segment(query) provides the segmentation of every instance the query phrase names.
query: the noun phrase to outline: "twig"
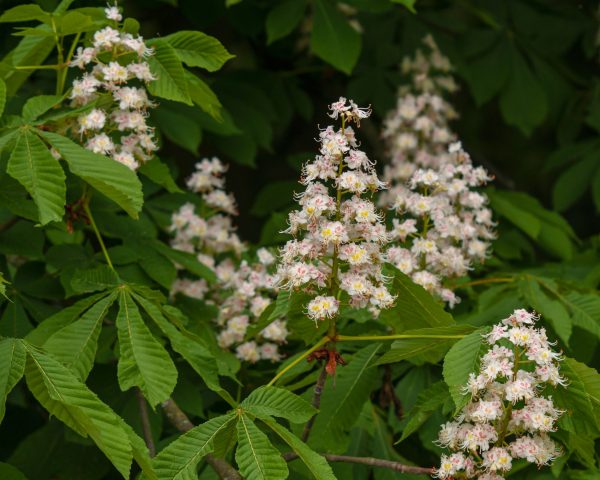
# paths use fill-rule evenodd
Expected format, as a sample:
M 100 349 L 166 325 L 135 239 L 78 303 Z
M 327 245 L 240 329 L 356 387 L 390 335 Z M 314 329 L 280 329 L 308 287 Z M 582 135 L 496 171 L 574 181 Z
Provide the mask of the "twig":
M 161 405 L 169 422 L 178 430 L 184 433 L 194 428 L 194 425 L 187 416 L 172 399 L 168 399 Z M 212 467 L 222 480 L 242 480 L 241 475 L 226 461 L 208 454 L 205 458 L 206 462 Z
M 138 402 L 140 417 L 144 439 L 149 451 L 150 457 L 154 457 L 156 454 L 156 449 L 152 435 L 147 406 L 146 401 L 140 389 L 136 387 L 135 391 Z
M 20 220 L 19 217 L 12 217 L 11 219 L 6 222 L 2 224 L 0 224 L 0 233 L 1 233 L 9 229 L 13 226 Z
M 313 407 L 318 410 L 320 406 L 321 400 L 321 396 L 327 377 L 327 372 L 325 364 L 321 371 L 317 381 L 314 388 L 314 394 L 312 402 Z M 302 433 L 301 438 L 303 442 L 306 442 L 310 434 L 313 425 L 316 418 L 317 414 L 314 414 L 309 420 L 306 424 Z
M 340 462 L 362 464 L 375 467 L 386 468 L 402 473 L 421 474 L 431 475 L 434 470 L 433 468 L 421 467 L 408 465 L 398 462 L 370 457 L 359 457 L 339 455 L 329 454 L 325 454 L 324 457 L 331 462 Z

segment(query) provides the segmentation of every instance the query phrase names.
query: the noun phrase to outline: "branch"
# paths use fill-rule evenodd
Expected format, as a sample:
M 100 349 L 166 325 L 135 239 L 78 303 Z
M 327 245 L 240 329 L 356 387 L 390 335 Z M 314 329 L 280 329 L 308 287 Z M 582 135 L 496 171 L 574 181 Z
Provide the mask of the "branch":
M 183 411 L 178 406 L 173 399 L 168 399 L 161 405 L 169 422 L 178 430 L 183 433 L 184 433 L 194 428 L 194 425 Z M 216 457 L 208 453 L 205 458 L 206 462 L 212 467 L 222 480 L 242 480 L 241 476 L 234 467 L 224 460 Z
M 135 391 L 138 402 L 140 417 L 144 439 L 149 451 L 150 457 L 154 457 L 156 454 L 156 448 L 153 440 L 151 428 L 146 401 L 141 390 L 137 387 Z
M 320 406 L 321 400 L 321 396 L 327 377 L 327 373 L 326 366 L 324 365 L 319 376 L 316 384 L 315 384 L 313 400 L 312 401 L 312 406 L 318 410 Z M 317 414 L 314 414 L 309 420 L 306 424 L 304 429 L 302 433 L 301 440 L 306 443 L 313 425 L 316 418 Z
M 329 454 L 325 454 L 324 457 L 331 462 L 340 462 L 362 464 L 375 467 L 386 468 L 402 473 L 419 474 L 425 474 L 430 475 L 434 473 L 434 468 L 421 467 L 402 464 L 398 462 L 370 457 L 359 457 L 339 455 Z

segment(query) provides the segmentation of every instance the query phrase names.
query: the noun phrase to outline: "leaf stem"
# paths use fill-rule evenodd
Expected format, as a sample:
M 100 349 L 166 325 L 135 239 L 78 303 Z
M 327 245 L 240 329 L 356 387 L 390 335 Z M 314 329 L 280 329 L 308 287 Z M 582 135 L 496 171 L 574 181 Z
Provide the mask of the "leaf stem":
M 86 214 L 89 220 L 96 237 L 98 241 L 106 261 L 111 270 L 116 271 L 113 265 L 105 245 L 101 235 L 94 220 L 93 216 L 89 207 L 89 196 L 83 203 L 83 207 Z
M 336 341 L 386 341 L 400 339 L 429 339 L 427 338 L 436 339 L 462 339 L 465 335 L 458 334 L 456 335 L 434 335 L 402 334 L 398 334 L 396 335 L 370 336 L 351 336 L 341 335 L 337 336 Z
M 48 69 L 59 70 L 62 66 L 58 64 L 54 65 L 35 65 L 17 66 L 13 67 L 17 70 L 27 70 L 34 69 L 32 70 L 43 69 Z
M 78 32 L 75 37 L 72 43 L 68 53 L 66 59 L 62 65 L 60 66 L 60 70 L 59 74 L 60 78 L 59 80 L 60 88 L 60 93 L 62 94 L 66 80 L 69 65 L 74 54 L 77 45 L 81 36 L 81 32 Z
M 328 336 L 325 336 L 312 347 L 303 353 L 297 358 L 275 375 L 271 381 L 266 386 L 271 386 L 280 378 L 291 369 L 298 364 L 307 357 L 313 352 L 318 349 L 326 343 L 331 340 Z

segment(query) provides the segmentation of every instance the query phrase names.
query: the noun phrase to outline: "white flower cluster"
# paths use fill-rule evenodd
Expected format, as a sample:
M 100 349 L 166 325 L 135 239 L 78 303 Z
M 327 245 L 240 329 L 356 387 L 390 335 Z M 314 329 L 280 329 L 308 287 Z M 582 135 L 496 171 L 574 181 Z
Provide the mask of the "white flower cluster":
M 494 237 L 494 224 L 491 210 L 487 206 L 487 196 L 474 190 L 491 179 L 484 168 L 473 166 L 469 156 L 462 148 L 459 142 L 450 146 L 448 161 L 436 169 L 416 169 L 406 186 L 398 186 L 392 208 L 396 213 L 391 234 L 394 243 L 387 251 L 388 260 L 415 282 L 446 302 L 452 307 L 461 300 L 452 291 L 444 286 L 445 279 L 467 275 L 474 262 L 483 262 L 487 255 L 491 241 Z
M 559 354 L 552 350 L 544 329 L 533 328 L 538 316 L 520 308 L 492 329 L 486 336 L 491 347 L 482 358 L 479 372 L 471 374 L 465 391 L 472 395 L 471 400 L 454 420 L 443 425 L 439 434 L 439 444 L 455 452 L 449 455 L 442 455 L 440 468 L 436 469 L 435 476 L 442 479 L 461 477 L 489 480 L 501 480 L 511 469 L 513 459 L 522 459 L 540 466 L 549 464 L 561 454 L 561 450 L 549 436 L 549 432 L 556 431 L 556 421 L 563 412 L 555 408 L 551 396 L 543 396 L 545 384 L 565 386 L 566 382 L 560 375 L 558 363 L 561 359 Z
M 308 316 L 316 321 L 334 317 L 338 312 L 342 294 L 347 294 L 349 305 L 354 308 L 370 307 L 375 312 L 392 304 L 394 299 L 385 286 L 381 268 L 384 259 L 382 249 L 388 241 L 388 235 L 381 216 L 367 195 L 383 188 L 384 184 L 378 179 L 373 162 L 358 147 L 354 131 L 349 125 L 352 121 L 358 126 L 361 119 L 370 116 L 370 110 L 359 108 L 354 102 L 341 98 L 330 106 L 330 117 L 342 120 L 341 128 L 328 127 L 320 132 L 320 154 L 304 166 L 301 182 L 307 188 L 297 196 L 300 209 L 290 213 L 288 233 L 298 238 L 289 241 L 282 249 L 278 274 L 284 288 L 302 289 L 315 295 L 306 308 Z
M 457 116 L 456 112 L 444 98 L 445 93 L 456 91 L 457 86 L 451 74 L 452 69 L 449 60 L 442 55 L 431 36 L 426 36 L 423 42 L 428 51 L 417 50 L 414 58 L 404 58 L 402 65 L 403 74 L 411 76 L 411 84 L 401 86 L 399 90 L 396 108 L 389 113 L 385 120 L 382 134 L 386 144 L 388 156 L 391 161 L 384 170 L 384 180 L 390 183 L 390 189 L 383 197 L 384 203 L 392 203 L 396 193 L 396 184 L 400 185 L 410 178 L 417 168 L 435 168 L 446 163 L 448 159 L 447 146 L 454 141 L 456 137 L 449 127 L 449 122 Z
M 224 190 L 224 180 L 222 176 L 227 169 L 217 158 L 203 159 L 195 165 L 196 170 L 188 180 L 187 185 L 190 190 L 201 194 L 203 204 L 200 212 L 196 213 L 196 207 L 191 203 L 186 203 L 172 215 L 172 223 L 170 229 L 175 235 L 172 243 L 172 247 L 179 250 L 200 254 L 199 260 L 214 268 L 214 253 L 234 252 L 238 255 L 245 249 L 235 230 L 231 216 L 237 212 L 234 198 Z
M 267 249 L 258 249 L 257 261 L 251 262 L 244 260 L 239 263 L 230 258 L 232 254 L 238 258 L 246 249 L 235 231 L 231 215 L 237 214 L 235 199 L 225 191 L 225 182 L 223 175 L 227 168 L 216 158 L 201 160 L 187 182 L 188 189 L 200 194 L 203 202 L 198 213 L 193 203 L 186 203 L 172 215 L 171 231 L 174 235 L 171 245 L 176 249 L 196 254 L 199 261 L 215 271 L 218 281 L 212 286 L 203 279 L 192 280 L 187 278 L 179 278 L 173 285 L 171 295 L 181 293 L 187 296 L 219 305 L 217 322 L 221 330 L 218 336 L 218 343 L 223 348 L 235 348 L 239 359 L 253 363 L 261 359 L 276 361 L 280 360 L 279 346 L 286 341 L 287 333 L 285 321 L 276 320 L 260 332 L 256 340 L 244 342 L 244 337 L 249 326 L 257 321 L 260 315 L 276 296 L 275 279 L 269 271 L 274 269 L 275 258 Z
M 403 72 L 411 76 L 411 83 L 400 88 L 396 109 L 389 114 L 384 123 L 383 136 L 386 142 L 390 163 L 385 169 L 384 178 L 391 188 L 380 196 L 380 204 L 395 211 L 391 239 L 393 243 L 388 252 L 388 260 L 419 284 L 452 307 L 461 300 L 444 284 L 446 279 L 465 275 L 475 262 L 483 262 L 489 249 L 490 240 L 494 237 L 491 210 L 486 207 L 487 198 L 475 190 L 491 179 L 483 168 L 473 166 L 469 157 L 450 129 L 449 122 L 458 115 L 443 96 L 457 89 L 449 60 L 443 56 L 431 36 L 427 36 L 423 42 L 427 49 L 426 53 L 418 50 L 413 58 L 405 58 L 402 65 Z
M 108 156 L 134 170 L 142 163 L 148 160 L 157 149 L 153 129 L 146 124 L 147 109 L 153 107 L 153 103 L 149 100 L 144 84 L 155 79 L 148 64 L 144 59 L 154 52 L 146 46 L 142 37 L 123 32 L 108 26 L 94 33 L 91 47 L 79 47 L 70 65 L 84 70 L 93 65 L 91 69 L 73 82 L 70 96 L 73 106 L 84 106 L 96 101 L 104 106 L 92 109 L 78 118 L 78 131 L 86 148 L 96 153 Z M 117 6 L 105 8 L 107 18 L 116 22 L 121 21 L 122 17 Z
M 276 258 L 267 250 L 263 248 L 257 251 L 258 262 L 251 264 L 243 260 L 238 267 L 229 259 L 222 262 L 216 267 L 216 272 L 219 279 L 220 288 L 226 290 L 228 296 L 219 304 L 219 312 L 218 323 L 223 329 L 218 336 L 219 345 L 223 348 L 230 348 L 236 344 L 236 356 L 242 360 L 254 363 L 261 360 L 280 361 L 279 345 L 285 343 L 288 333 L 285 321 L 276 319 L 260 332 L 256 340 L 244 341 L 248 327 L 256 322 L 265 309 L 271 304 L 273 294 L 276 294 L 276 277 L 270 273 Z

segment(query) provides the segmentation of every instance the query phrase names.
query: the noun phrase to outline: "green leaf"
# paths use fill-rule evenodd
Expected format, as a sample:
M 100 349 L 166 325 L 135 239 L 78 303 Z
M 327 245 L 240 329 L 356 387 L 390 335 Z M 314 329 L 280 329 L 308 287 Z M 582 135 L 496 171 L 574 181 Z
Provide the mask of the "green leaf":
M 316 449 L 344 453 L 348 439 L 348 433 L 358 419 L 364 404 L 368 399 L 377 379 L 373 371 L 369 369 L 381 347 L 381 344 L 373 344 L 358 351 L 347 365 L 339 369 L 336 375 L 335 388 L 330 385 L 324 389 L 321 399 L 320 412 L 315 419 L 309 443 Z
M 240 472 L 245 480 L 283 480 L 287 478 L 289 473 L 286 462 L 282 457 L 279 451 L 272 445 L 267 437 L 253 422 L 246 414 L 241 414 L 238 418 L 237 428 L 238 432 L 238 445 L 235 456 Z
M 543 86 L 534 73 L 519 50 L 513 47 L 511 71 L 507 87 L 500 97 L 500 109 L 507 123 L 518 127 L 524 134 L 529 135 L 536 126 L 540 125 L 545 118 L 548 111 L 547 101 Z M 527 108 L 522 107 L 527 104 Z
M 392 308 L 382 311 L 379 318 L 384 322 L 394 327 L 397 333 L 410 329 L 417 329 L 429 327 L 439 327 L 451 325 L 455 323 L 451 315 L 444 310 L 441 304 L 436 301 L 429 293 L 420 286 L 416 284 L 407 276 L 391 265 L 386 264 L 385 268 L 394 277 L 392 288 L 397 296 L 396 302 Z
M 269 13 L 266 19 L 267 45 L 290 34 L 300 23 L 303 18 L 307 6 L 305 0 L 284 0 L 273 8 Z
M 552 196 L 553 204 L 555 209 L 562 212 L 573 206 L 586 192 L 591 179 L 598 166 L 598 152 L 594 151 L 586 156 L 562 173 L 554 185 Z
M 330 466 L 325 459 L 325 458 L 314 451 L 307 445 L 286 429 L 271 419 L 260 419 L 279 436 L 298 456 L 316 480 L 337 480 Z
M 185 77 L 188 86 L 190 97 L 194 103 L 218 122 L 223 122 L 223 118 L 222 113 L 223 107 L 216 94 L 201 78 L 186 70 L 185 73 Z
M 104 290 L 117 287 L 121 282 L 121 281 L 117 273 L 107 265 L 99 265 L 91 268 L 79 269 L 75 270 L 70 280 L 72 291 L 78 294 Z
M 19 470 L 15 467 L 7 463 L 0 462 L 0 477 L 4 480 L 27 480 L 27 477 Z
M 76 320 L 81 314 L 91 306 L 102 298 L 107 295 L 107 292 L 101 292 L 101 293 L 84 298 L 73 304 L 61 310 L 55 314 L 47 318 L 24 338 L 30 343 L 37 346 L 42 346 L 47 339 L 56 332 L 65 326 Z
M 262 419 L 272 416 L 285 418 L 294 423 L 299 423 L 306 422 L 318 412 L 314 407 L 302 398 L 283 388 L 268 386 L 263 386 L 256 389 L 240 404 L 245 410 Z
M 558 386 L 553 392 L 553 397 L 558 407 L 565 409 L 566 413 L 559 420 L 560 426 L 573 433 L 585 435 L 590 434 L 596 436 L 600 433 L 600 376 L 596 370 L 571 358 L 565 358 L 561 365 L 561 373 L 568 381 L 567 387 Z
M 185 76 L 185 71 L 175 49 L 165 39 L 153 39 L 147 44 L 155 49 L 155 53 L 148 60 L 151 69 L 157 79 L 148 84 L 148 89 L 152 95 L 170 100 L 181 102 L 192 106 L 192 101 L 190 96 L 187 82 Z
M 152 462 L 159 480 L 188 480 L 197 478 L 197 465 L 206 455 L 214 451 L 215 445 L 215 439 L 219 433 L 227 429 L 236 418 L 235 414 L 229 414 L 214 418 L 190 430 L 172 442 L 157 455 Z
M 466 335 L 473 331 L 475 327 L 468 325 L 453 325 L 455 326 L 428 328 L 404 331 L 402 334 L 423 336 L 425 338 L 410 338 L 395 340 L 392 344 L 390 350 L 383 355 L 376 364 L 384 364 L 393 363 L 430 353 L 434 354 L 430 361 L 435 362 L 438 360 L 438 355 L 442 351 L 458 341 Z M 436 338 L 446 336 L 455 338 Z
M 311 48 L 315 54 L 338 69 L 349 75 L 354 68 L 359 57 L 361 49 L 361 35 L 350 26 L 345 16 L 339 11 L 331 0 L 314 0 L 314 12 L 313 25 L 310 42 Z
M 261 217 L 266 216 L 275 211 L 284 208 L 291 204 L 294 192 L 298 190 L 298 182 L 294 181 L 273 181 L 264 186 L 259 192 L 255 199 L 250 212 L 253 215 Z
M 566 296 L 561 298 L 571 312 L 573 324 L 593 334 L 600 339 L 600 296 L 593 294 L 582 294 L 571 290 Z
M 105 156 L 94 153 L 80 146 L 63 136 L 53 133 L 38 130 L 38 134 L 47 141 L 58 151 L 68 164 L 71 172 L 84 180 L 97 190 L 116 203 L 132 217 L 137 218 L 143 203 L 143 195 L 140 181 L 135 173 L 127 167 Z
M 485 353 L 489 346 L 482 336 L 482 330 L 477 330 L 457 342 L 449 351 L 444 359 L 443 372 L 444 379 L 449 388 L 450 393 L 458 411 L 468 402 L 468 395 L 463 393 L 463 389 L 467 384 L 470 373 L 475 373 L 479 366 L 481 356 Z
M 122 289 L 119 295 L 119 311 L 116 321 L 120 350 L 120 354 L 118 366 L 118 376 L 120 388 L 124 391 L 136 385 L 140 388 L 149 402 L 153 406 L 169 398 L 177 382 L 177 371 L 169 355 L 164 348 L 154 337 L 143 321 L 138 308 L 131 296 L 126 290 Z
M 34 346 L 24 343 L 28 355 L 25 373 L 28 386 L 35 397 L 49 413 L 55 416 L 84 437 L 88 434 L 126 480 L 129 476 L 132 457 L 132 450 L 130 442 L 126 433 L 120 425 L 120 418 L 65 367 L 56 360 L 40 351 Z
M 416 0 L 391 0 L 392 3 L 396 3 L 402 5 L 412 13 L 416 13 L 414 6 L 416 2 Z
M 68 368 L 75 373 L 79 380 L 85 381 L 93 367 L 103 320 L 117 296 L 115 291 L 108 296 L 99 301 L 83 314 L 80 319 L 64 327 L 51 336 L 44 344 L 44 349 L 50 353 Z
M 7 91 L 6 84 L 3 79 L 0 78 L 0 117 L 2 117 L 6 103 L 6 95 Z
M 401 442 L 413 433 L 417 431 L 430 417 L 437 409 L 441 408 L 450 397 L 448 387 L 444 382 L 440 381 L 435 383 L 420 393 L 415 404 L 406 417 L 410 418 L 402 433 L 401 437 L 397 443 Z
M 573 240 L 578 240 L 572 228 L 559 213 L 545 209 L 538 200 L 522 192 L 513 192 L 488 189 L 487 193 L 490 199 L 492 208 L 501 215 L 505 217 L 532 238 L 546 251 L 556 257 L 567 260 L 572 257 L 574 249 Z
M 63 97 L 58 95 L 39 95 L 28 99 L 22 109 L 22 115 L 24 119 L 31 121 L 36 119 L 48 111 L 53 107 L 62 101 Z
M 0 340 L 0 425 L 4 417 L 6 398 L 10 392 L 19 381 L 23 375 L 25 367 L 26 356 L 26 352 L 20 340 L 12 338 L 5 338 Z
M 12 8 L 4 12 L 0 18 L 0 23 L 7 23 L 31 21 L 36 20 L 47 23 L 51 21 L 51 15 L 43 10 L 42 10 L 40 6 L 36 4 L 29 4 L 25 5 L 20 5 Z
M 209 388 L 222 396 L 231 405 L 237 404 L 231 397 L 228 392 L 221 387 L 218 377 L 218 369 L 215 358 L 204 344 L 197 339 L 188 337 L 182 333 L 164 317 L 159 307 L 151 301 L 143 296 L 138 294 L 133 294 L 136 300 L 162 331 L 169 339 L 174 350 L 182 356 L 201 377 Z
M 532 238 L 536 239 L 538 237 L 541 230 L 541 221 L 532 214 L 522 209 L 517 202 L 513 202 L 511 198 L 503 195 L 503 192 L 489 191 L 488 195 L 490 199 L 493 210 L 506 218 L 512 223 Z
M 182 191 L 175 182 L 167 165 L 158 158 L 155 157 L 149 161 L 142 164 L 138 171 L 147 177 L 153 182 L 165 188 L 170 193 L 181 193 Z
M 549 321 L 554 330 L 564 343 L 568 345 L 572 331 L 573 323 L 567 310 L 563 304 L 557 299 L 553 299 L 546 295 L 540 286 L 538 282 L 532 279 L 526 279 L 519 282 L 520 289 L 530 306 L 542 315 L 544 319 Z
M 21 183 L 33 198 L 38 209 L 40 224 L 46 224 L 52 221 L 60 221 L 63 216 L 66 199 L 65 175 L 58 161 L 54 158 L 41 140 L 28 130 L 26 129 L 21 131 L 8 162 L 7 173 Z
M 154 111 L 153 115 L 158 127 L 164 136 L 172 142 L 190 152 L 197 157 L 199 147 L 202 139 L 202 130 L 195 120 L 181 112 L 164 106 Z
M 188 31 L 183 30 L 161 38 L 170 44 L 174 49 L 178 57 L 182 62 L 191 67 L 200 67 L 212 72 L 219 70 L 227 60 L 236 57 L 229 53 L 221 43 L 215 38 L 198 31 Z

